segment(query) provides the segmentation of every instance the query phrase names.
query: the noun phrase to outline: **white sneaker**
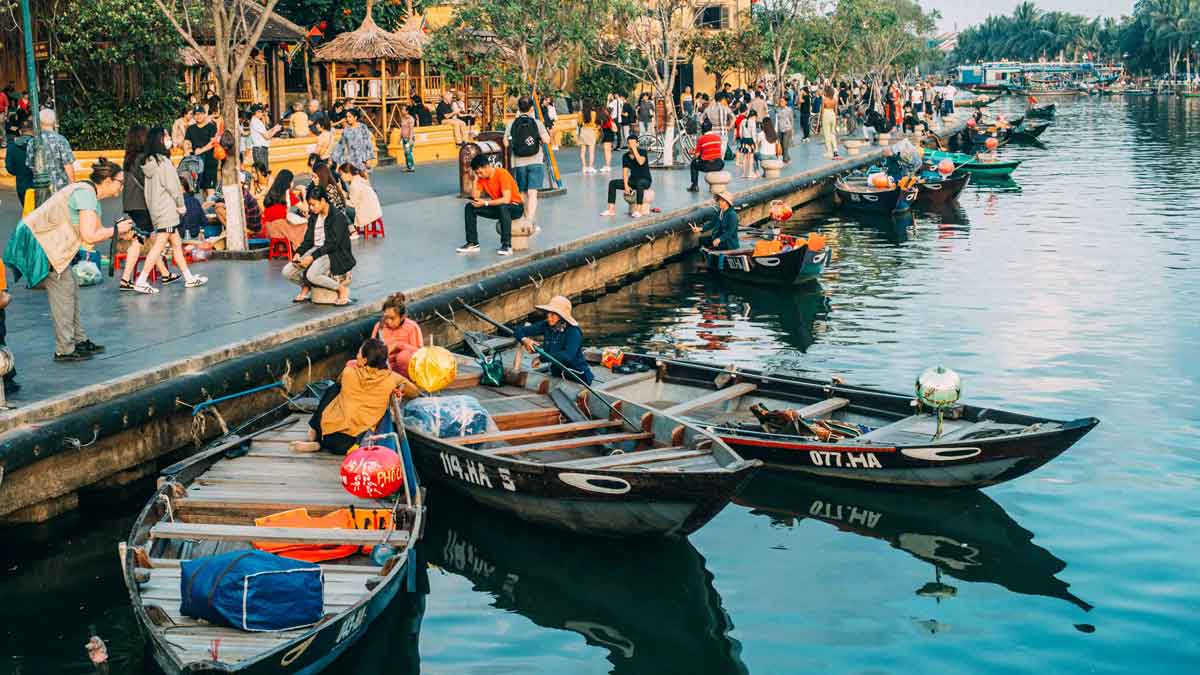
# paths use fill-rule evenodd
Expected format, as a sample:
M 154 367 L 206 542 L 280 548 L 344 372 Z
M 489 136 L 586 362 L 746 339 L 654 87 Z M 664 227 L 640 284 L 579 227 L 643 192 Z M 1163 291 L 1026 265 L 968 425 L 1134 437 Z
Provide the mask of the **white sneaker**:
M 157 294 L 160 292 L 158 288 L 152 286 L 147 283 L 136 283 L 133 288 L 134 291 L 143 294 Z
M 601 173 L 609 173 L 611 172 L 611 168 L 610 166 L 606 166 L 599 169 L 600 174 Z
M 185 282 L 185 286 L 188 288 L 194 288 L 202 286 L 207 284 L 208 280 L 207 276 L 197 275 L 190 279 Z

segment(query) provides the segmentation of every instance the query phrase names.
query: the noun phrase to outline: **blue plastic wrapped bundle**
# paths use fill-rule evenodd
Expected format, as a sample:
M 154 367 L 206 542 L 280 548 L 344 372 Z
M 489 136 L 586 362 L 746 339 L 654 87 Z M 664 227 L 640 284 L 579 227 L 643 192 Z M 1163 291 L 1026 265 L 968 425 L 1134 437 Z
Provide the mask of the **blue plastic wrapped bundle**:
M 478 434 L 497 429 L 486 409 L 481 406 L 475 397 L 464 395 L 455 395 L 413 399 L 405 407 L 404 412 L 405 424 L 413 428 L 441 438 Z
M 323 617 L 323 592 L 322 571 L 318 565 L 296 561 L 257 550 L 247 551 L 241 550 L 181 562 L 181 614 L 248 631 L 274 631 L 295 629 L 317 623 Z

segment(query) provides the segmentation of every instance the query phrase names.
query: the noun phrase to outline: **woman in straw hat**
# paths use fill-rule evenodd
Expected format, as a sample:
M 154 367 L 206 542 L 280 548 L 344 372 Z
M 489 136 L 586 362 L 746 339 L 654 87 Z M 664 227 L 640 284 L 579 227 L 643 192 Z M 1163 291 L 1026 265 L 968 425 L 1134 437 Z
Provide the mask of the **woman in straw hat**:
M 593 375 L 584 356 L 582 332 L 572 314 L 572 305 L 565 296 L 555 296 L 546 304 L 535 307 L 548 313 L 545 320 L 518 327 L 514 332 L 516 337 L 528 352 L 534 353 L 537 345 L 530 336 L 544 336 L 544 342 L 540 349 L 554 360 L 550 364 L 550 374 L 580 380 L 587 384 L 592 384 Z M 562 367 L 571 370 L 570 374 L 564 372 Z
M 692 223 L 691 228 L 694 233 L 701 234 L 709 240 L 704 242 L 705 247 L 715 250 L 734 250 L 740 248 L 738 237 L 738 231 L 739 223 L 737 214 L 733 207 L 733 196 L 727 191 L 723 191 L 713 195 L 718 208 L 705 228 Z

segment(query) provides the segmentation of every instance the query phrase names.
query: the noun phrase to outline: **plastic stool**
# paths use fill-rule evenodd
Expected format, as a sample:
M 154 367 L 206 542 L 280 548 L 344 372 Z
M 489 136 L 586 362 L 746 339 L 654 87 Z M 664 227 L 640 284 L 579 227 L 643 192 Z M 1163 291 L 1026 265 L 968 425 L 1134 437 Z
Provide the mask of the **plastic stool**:
M 382 219 L 380 218 L 366 225 L 363 234 L 363 238 L 371 238 L 377 236 L 381 238 L 386 236 Z
M 114 270 L 120 270 L 127 262 L 127 253 L 118 253 L 114 258 Z M 145 256 L 140 256 L 134 263 L 132 278 L 137 279 L 140 266 L 145 260 Z M 158 280 L 159 275 L 157 271 L 157 266 L 152 267 L 147 277 L 147 282 L 153 282 Z M 164 265 L 169 269 L 169 259 L 165 257 L 161 259 Z
M 293 256 L 293 247 L 289 239 L 285 237 L 283 238 L 271 238 L 269 241 L 269 259 L 282 258 L 287 260 L 291 260 Z

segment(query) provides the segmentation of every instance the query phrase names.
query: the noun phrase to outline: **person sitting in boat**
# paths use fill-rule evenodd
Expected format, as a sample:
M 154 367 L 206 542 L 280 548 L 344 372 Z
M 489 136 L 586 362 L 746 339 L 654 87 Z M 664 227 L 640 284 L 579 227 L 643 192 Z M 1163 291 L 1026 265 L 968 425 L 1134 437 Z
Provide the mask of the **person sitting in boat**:
M 555 296 L 546 305 L 539 305 L 535 307 L 548 313 L 545 320 L 519 327 L 514 330 L 514 336 L 528 352 L 533 353 L 538 345 L 529 337 L 539 335 L 544 337 L 544 342 L 539 349 L 553 359 L 550 363 L 550 374 L 571 379 L 577 378 L 587 384 L 592 384 L 593 374 L 584 356 L 582 332 L 572 314 L 572 305 L 565 296 Z M 564 372 L 563 367 L 569 370 L 570 374 Z
M 887 176 L 893 181 L 898 181 L 906 175 L 905 168 L 893 148 L 889 146 L 884 148 L 883 154 L 884 156 L 883 169 Z
M 405 377 L 390 370 L 388 360 L 388 348 L 381 340 L 370 338 L 361 345 L 356 358 L 348 362 L 337 383 L 327 389 L 310 419 L 308 441 L 294 441 L 289 445 L 293 452 L 314 452 L 321 450 L 336 454 L 346 454 L 356 443 L 359 436 L 377 426 L 387 411 L 392 394 L 415 399 L 420 393 L 417 387 Z
M 703 228 L 695 224 L 691 224 L 692 232 L 702 235 L 702 246 L 714 250 L 735 250 L 741 247 L 738 238 L 739 223 L 737 214 L 733 207 L 733 196 L 727 191 L 722 191 L 714 196 L 717 208 L 707 226 Z
M 399 292 L 391 295 L 384 302 L 381 319 L 374 327 L 372 337 L 382 341 L 388 347 L 388 362 L 392 370 L 401 374 L 408 373 L 408 365 L 414 353 L 423 346 L 423 338 L 419 324 L 407 316 L 405 293 Z

